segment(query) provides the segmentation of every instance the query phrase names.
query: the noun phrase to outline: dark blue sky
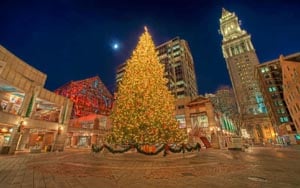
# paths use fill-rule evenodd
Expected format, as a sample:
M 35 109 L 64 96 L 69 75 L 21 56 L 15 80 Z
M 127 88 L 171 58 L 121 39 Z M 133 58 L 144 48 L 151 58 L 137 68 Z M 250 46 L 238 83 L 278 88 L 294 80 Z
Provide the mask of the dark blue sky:
M 0 10 L 0 44 L 9 50 L 27 63 L 35 67 L 48 75 L 45 88 L 53 90 L 72 80 L 79 80 L 98 75 L 110 90 L 114 90 L 116 67 L 130 57 L 132 51 L 137 43 L 139 37 L 143 30 L 144 25 L 147 25 L 156 45 L 160 44 L 176 36 L 188 41 L 193 55 L 196 71 L 199 93 L 213 92 L 221 85 L 230 84 L 225 62 L 221 50 L 221 37 L 218 33 L 220 16 L 222 7 L 237 14 L 242 23 L 242 28 L 252 35 L 252 41 L 261 62 L 267 61 L 278 58 L 280 54 L 286 55 L 300 51 L 300 1 L 292 1 L 266 0 L 222 1 L 212 0 L 158 1 L 154 0 L 137 3 L 130 3 L 126 1 L 74 0 L 54 0 L 50 1 L 44 0 L 32 1 L 0 0 Z M 121 46 L 118 51 L 114 51 L 111 46 L 114 42 L 119 42 Z

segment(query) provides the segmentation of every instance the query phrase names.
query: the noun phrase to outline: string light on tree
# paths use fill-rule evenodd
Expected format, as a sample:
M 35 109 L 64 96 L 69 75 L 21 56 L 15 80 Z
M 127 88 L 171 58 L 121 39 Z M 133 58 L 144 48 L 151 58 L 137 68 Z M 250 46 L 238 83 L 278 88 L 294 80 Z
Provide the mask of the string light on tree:
M 144 143 L 148 144 L 163 143 L 180 143 L 184 141 L 186 137 L 184 130 L 180 129 L 174 115 L 174 98 L 169 91 L 166 85 L 167 81 L 164 77 L 164 67 L 159 61 L 151 35 L 149 33 L 147 27 L 140 37 L 137 45 L 131 56 L 127 61 L 127 64 L 123 78 L 118 87 L 118 92 L 114 107 L 111 116 L 113 127 L 111 135 L 110 134 L 107 141 L 123 144 L 127 143 L 136 144 Z

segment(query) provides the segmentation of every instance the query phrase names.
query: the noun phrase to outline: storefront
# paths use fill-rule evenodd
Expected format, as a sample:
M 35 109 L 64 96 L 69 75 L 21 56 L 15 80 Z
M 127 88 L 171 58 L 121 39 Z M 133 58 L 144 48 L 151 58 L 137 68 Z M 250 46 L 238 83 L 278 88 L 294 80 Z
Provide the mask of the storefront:
M 66 143 L 66 147 L 71 148 L 85 148 L 90 147 L 92 143 L 92 139 L 93 137 L 91 133 L 70 133 L 69 131 L 68 136 Z
M 84 148 L 91 147 L 92 144 L 98 144 L 103 141 L 105 136 L 109 130 L 110 126 L 108 119 L 108 117 L 103 115 L 91 114 L 91 115 L 71 120 L 68 129 L 66 145 L 66 147 L 71 148 Z
M 0 110 L 11 114 L 17 114 L 19 111 L 23 101 L 24 95 L 24 93 L 17 91 L 18 90 L 14 88 L 9 86 L 2 86 L 2 91 L 0 91 Z
M 3 154 L 7 154 L 9 150 L 10 146 L 9 143 L 10 145 L 11 136 L 12 136 L 11 134 L 13 130 L 13 128 L 7 125 L 0 124 L 0 153 Z

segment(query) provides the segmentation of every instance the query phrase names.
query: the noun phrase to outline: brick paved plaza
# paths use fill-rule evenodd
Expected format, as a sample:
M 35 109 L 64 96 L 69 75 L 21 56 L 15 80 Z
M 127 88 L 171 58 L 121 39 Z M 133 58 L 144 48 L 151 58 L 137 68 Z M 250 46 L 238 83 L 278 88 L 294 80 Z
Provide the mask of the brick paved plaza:
M 63 188 L 72 187 L 76 188 L 111 187 L 132 187 L 136 188 L 145 187 L 190 187 L 279 187 L 300 187 L 300 164 L 299 160 L 300 156 L 300 146 L 294 146 L 292 147 L 279 148 L 265 147 L 254 147 L 250 148 L 244 152 L 240 151 L 217 150 L 213 149 L 202 149 L 199 154 L 198 152 L 191 153 L 170 154 L 165 157 L 161 154 L 154 156 L 147 156 L 137 153 L 113 154 L 107 153 L 93 154 L 88 150 L 68 150 L 58 153 L 43 153 L 37 154 L 21 153 L 13 155 L 0 155 L 0 188 L 20 187 L 25 188 L 37 188 L 41 187 L 58 188 Z

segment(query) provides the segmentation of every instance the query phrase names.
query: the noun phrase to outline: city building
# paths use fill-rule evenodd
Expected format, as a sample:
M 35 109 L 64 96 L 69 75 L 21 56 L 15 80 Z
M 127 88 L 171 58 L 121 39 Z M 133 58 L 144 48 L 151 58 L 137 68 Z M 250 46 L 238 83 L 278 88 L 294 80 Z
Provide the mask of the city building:
M 47 75 L 29 65 L 0 45 L 0 131 L 0 147 L 1 153 L 8 153 L 12 154 L 19 150 L 23 150 L 33 152 L 63 150 L 67 127 L 70 118 L 72 106 L 72 102 L 68 99 L 45 89 L 44 87 Z
M 226 139 L 229 143 L 230 136 L 235 135 L 236 130 L 235 127 L 229 118 L 221 115 L 219 116 L 216 112 L 210 99 L 206 97 L 200 96 L 190 97 L 181 98 L 176 100 L 176 111 L 175 109 L 176 118 L 179 123 L 179 127 L 187 129 L 187 131 L 189 138 L 189 142 L 200 142 L 203 146 L 207 147 L 222 148 L 226 147 L 225 145 Z
M 226 63 L 235 96 L 239 113 L 243 124 L 243 132 L 247 131 L 256 142 L 262 142 L 265 140 L 270 138 L 263 133 L 264 127 L 272 126 L 268 117 L 261 92 L 258 86 L 258 82 L 254 75 L 255 67 L 260 64 L 251 40 L 251 36 L 246 31 L 241 29 L 239 20 L 235 13 L 227 11 L 223 7 L 220 22 L 220 32 L 223 37 L 222 44 L 222 50 Z
M 209 98 L 213 104 L 213 105 L 215 112 L 220 120 L 223 127 L 223 130 L 228 130 L 226 131 L 234 132 L 239 131 L 242 124 L 241 118 L 237 110 L 237 107 L 235 97 L 232 88 L 228 86 L 222 85 L 224 86 L 220 86 L 216 91 L 215 94 L 204 94 L 206 95 L 204 96 Z M 234 129 L 231 128 L 234 127 Z
M 300 53 L 299 53 L 292 55 L 284 57 L 285 56 L 280 56 L 279 60 L 282 68 L 283 90 L 284 98 L 295 126 L 295 127 L 297 131 L 297 135 L 295 135 L 297 143 L 299 144 L 300 142 L 300 89 Z
M 272 123 L 272 130 L 266 127 L 264 132 L 272 136 L 272 140 L 278 143 L 286 143 L 289 141 L 293 143 L 296 143 L 294 135 L 295 135 L 296 129 L 291 117 L 289 110 L 285 102 L 284 96 L 283 85 L 283 72 L 280 63 L 279 59 L 275 59 L 258 65 L 255 73 L 256 77 L 259 81 L 259 86 L 262 93 L 269 117 Z M 286 57 L 287 60 L 295 58 L 295 53 L 294 55 L 290 55 Z
M 194 67 L 194 63 L 190 49 L 188 43 L 184 40 L 177 37 L 164 43 L 156 47 L 160 63 L 164 64 L 165 70 L 165 76 L 168 81 L 167 85 L 169 89 L 176 98 L 183 98 L 188 96 L 193 97 L 198 95 L 198 92 L 195 72 Z M 116 81 L 117 85 L 121 80 L 125 70 L 126 63 L 122 63 L 124 64 L 119 65 L 116 72 Z
M 66 147 L 71 147 L 75 148 L 82 147 L 89 147 L 93 144 L 98 144 L 99 142 L 103 142 L 103 139 L 108 132 L 111 127 L 110 122 L 108 117 L 112 109 L 113 104 L 113 96 L 106 87 L 98 76 L 93 77 L 77 81 L 72 81 L 55 90 L 55 93 L 66 97 L 70 99 L 73 103 L 72 113 L 67 133 Z

